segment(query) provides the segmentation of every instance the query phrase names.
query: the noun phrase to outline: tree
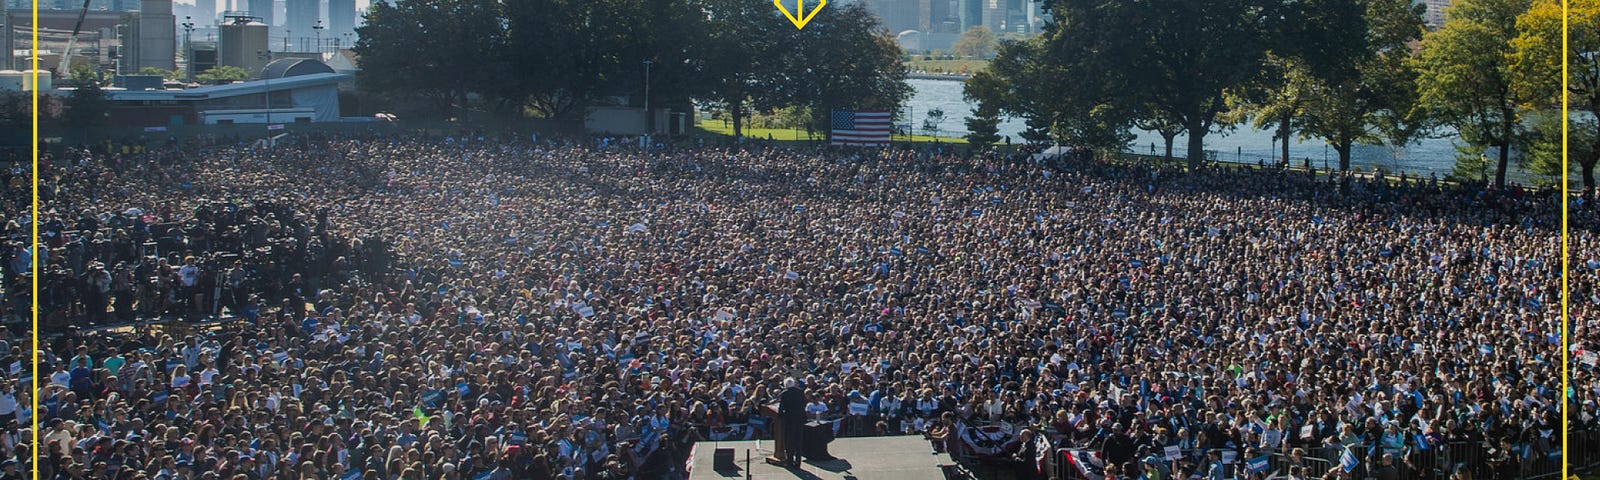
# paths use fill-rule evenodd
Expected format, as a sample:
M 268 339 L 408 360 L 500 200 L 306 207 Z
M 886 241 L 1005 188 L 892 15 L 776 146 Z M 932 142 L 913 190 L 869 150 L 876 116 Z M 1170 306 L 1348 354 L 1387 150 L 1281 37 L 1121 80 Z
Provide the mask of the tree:
M 1046 143 L 1052 140 L 1051 129 L 1051 119 L 1039 116 L 1030 116 L 1025 119 L 1025 129 L 1019 134 L 1026 142 L 1037 144 Z
M 361 70 L 357 77 L 358 86 L 372 93 L 419 97 L 430 102 L 441 116 L 450 119 L 459 108 L 465 108 L 469 93 L 492 93 L 500 76 L 505 43 L 500 3 L 494 0 L 400 0 L 396 3 L 376 2 L 366 15 L 366 24 L 357 29 L 359 38 L 353 51 L 358 55 Z
M 778 83 L 767 76 L 779 74 L 783 56 L 779 49 L 782 39 L 793 37 L 787 31 L 771 32 L 767 27 L 781 15 L 774 9 L 756 2 L 733 0 L 712 0 L 707 11 L 706 27 L 709 33 L 701 49 L 702 78 L 705 86 L 704 94 L 727 110 L 731 118 L 735 137 L 743 134 L 743 122 L 752 96 L 766 96 L 761 85 Z M 767 105 L 776 102 L 762 101 Z
M 169 70 L 148 66 L 140 69 L 138 73 L 141 75 L 150 75 L 159 76 L 166 79 L 176 78 L 173 70 Z
M 251 75 L 241 67 L 223 65 L 209 69 L 196 75 L 196 79 L 202 82 L 217 84 L 235 81 L 241 81 L 249 79 Z
M 945 118 L 945 112 L 940 108 L 934 108 L 926 112 L 922 128 L 927 135 L 932 136 L 937 136 L 940 127 Z
M 1560 2 L 1552 0 L 1538 0 L 1517 21 L 1518 35 L 1511 41 L 1513 50 L 1511 55 L 1513 84 L 1518 96 L 1540 106 L 1557 106 L 1561 100 L 1560 82 L 1562 51 Z M 1565 59 L 1568 65 L 1569 110 L 1574 111 L 1600 112 L 1600 59 L 1594 52 L 1600 52 L 1600 0 L 1569 0 L 1568 49 Z M 1600 159 L 1600 137 L 1592 132 L 1593 122 L 1572 122 L 1570 132 L 1568 157 L 1577 168 L 1583 187 L 1588 191 L 1596 188 L 1595 168 Z M 1559 128 L 1560 122 L 1540 122 L 1541 128 Z
M 1551 184 L 1559 184 L 1559 178 L 1563 172 L 1561 118 L 1561 111 L 1551 109 L 1538 112 L 1534 128 L 1525 144 L 1528 147 L 1521 158 L 1523 166 L 1535 174 L 1552 178 Z M 1595 127 L 1593 119 L 1583 120 L 1569 119 L 1569 129 L 1570 133 L 1568 155 L 1573 158 L 1591 154 Z M 1580 166 L 1574 162 L 1573 166 Z
M 983 150 L 1000 141 L 1001 137 L 998 133 L 998 125 L 1000 121 L 998 108 L 979 106 L 972 109 L 972 114 L 964 121 L 969 133 L 966 138 L 973 147 L 978 150 Z
M 1227 92 L 1243 87 L 1260 74 L 1260 67 L 1269 38 L 1268 19 L 1276 18 L 1276 3 L 1265 0 L 1222 0 L 1199 2 L 1184 0 L 1154 0 L 1139 2 L 1095 0 L 1051 3 L 1052 24 L 1047 25 L 1044 43 L 1035 51 L 1047 64 L 1033 69 L 1040 74 L 1031 76 L 1050 82 L 1050 88 L 1030 95 L 1047 104 L 1040 108 L 1054 117 L 1057 134 L 1103 144 L 1124 143 L 1134 119 L 1149 117 L 1177 123 L 1188 135 L 1188 153 L 1191 166 L 1198 166 L 1204 155 L 1204 136 L 1219 124 L 1219 114 L 1226 109 Z
M 779 74 L 763 76 L 762 95 L 754 104 L 763 109 L 784 105 L 807 107 L 813 115 L 812 125 L 824 130 L 834 109 L 898 111 L 911 94 L 911 86 L 906 81 L 906 68 L 900 58 L 902 52 L 890 34 L 862 4 L 853 3 L 824 9 L 804 29 L 793 31 L 794 39 L 787 41 Z
M 1361 47 L 1334 61 L 1325 61 L 1296 78 L 1302 82 L 1305 94 L 1301 98 L 1301 127 L 1304 135 L 1322 138 L 1337 153 L 1339 170 L 1349 170 L 1353 145 L 1357 143 L 1386 145 L 1397 162 L 1406 147 L 1426 132 L 1428 124 L 1416 105 L 1416 72 L 1412 65 L 1410 44 L 1420 39 L 1424 30 L 1421 16 L 1425 7 L 1407 0 L 1367 0 L 1358 38 L 1349 41 Z
M 966 137 L 969 143 L 977 149 L 982 150 L 999 141 L 998 127 L 1003 105 L 1006 105 L 1007 85 L 1001 78 L 988 72 L 981 72 L 965 82 L 963 92 L 964 98 L 970 103 L 977 103 L 970 115 L 964 122 L 969 133 Z
M 952 47 L 953 52 L 959 56 L 976 59 L 985 59 L 995 54 L 997 43 L 997 38 L 993 32 L 983 25 L 975 25 L 966 30 Z
M 64 104 L 65 110 L 64 125 L 71 127 L 84 128 L 104 126 L 110 106 L 109 99 L 97 83 L 92 82 L 77 88 L 69 95 Z
M 1497 148 L 1499 158 L 1494 167 L 1496 187 L 1504 187 L 1512 143 L 1518 136 L 1520 99 L 1515 95 L 1510 62 L 1511 41 L 1517 34 L 1517 18 L 1530 7 L 1530 0 L 1460 0 L 1447 11 L 1447 20 L 1443 27 L 1425 35 L 1419 61 L 1419 81 L 1420 98 L 1439 118 L 1441 122 L 1455 127 L 1465 142 L 1475 146 Z
M 98 85 L 104 82 L 103 76 L 95 68 L 88 65 L 80 64 L 72 66 L 70 76 L 73 84 L 77 86 L 85 86 L 92 83 Z

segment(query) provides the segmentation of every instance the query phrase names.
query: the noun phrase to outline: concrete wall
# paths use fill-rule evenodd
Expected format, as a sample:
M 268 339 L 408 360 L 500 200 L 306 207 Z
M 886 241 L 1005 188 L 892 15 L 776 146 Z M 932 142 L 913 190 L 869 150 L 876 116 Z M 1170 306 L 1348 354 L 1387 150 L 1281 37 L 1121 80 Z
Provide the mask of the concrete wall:
M 594 133 L 604 133 L 622 135 L 640 135 L 644 133 L 646 125 L 643 109 L 618 107 L 594 107 L 588 109 L 584 124 L 586 131 Z

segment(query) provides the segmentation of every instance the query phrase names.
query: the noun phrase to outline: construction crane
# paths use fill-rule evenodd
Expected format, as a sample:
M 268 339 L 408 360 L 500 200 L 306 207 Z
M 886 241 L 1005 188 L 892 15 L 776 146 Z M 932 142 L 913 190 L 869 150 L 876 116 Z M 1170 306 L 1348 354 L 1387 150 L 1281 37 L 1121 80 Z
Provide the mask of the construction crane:
M 84 2 L 76 23 L 71 34 L 68 39 L 68 43 L 61 61 L 59 65 L 58 74 L 63 78 L 72 79 L 71 64 L 76 41 L 83 25 L 92 0 L 84 0 Z

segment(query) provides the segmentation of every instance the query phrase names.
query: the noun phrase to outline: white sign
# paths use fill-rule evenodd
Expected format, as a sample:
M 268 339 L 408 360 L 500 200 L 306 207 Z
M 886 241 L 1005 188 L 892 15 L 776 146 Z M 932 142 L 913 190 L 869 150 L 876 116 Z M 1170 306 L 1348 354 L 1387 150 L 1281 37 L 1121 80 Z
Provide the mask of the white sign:
M 1164 448 L 1164 456 L 1166 460 L 1171 461 L 1179 460 L 1182 456 L 1182 450 L 1180 446 L 1172 445 L 1174 446 L 1168 446 Z

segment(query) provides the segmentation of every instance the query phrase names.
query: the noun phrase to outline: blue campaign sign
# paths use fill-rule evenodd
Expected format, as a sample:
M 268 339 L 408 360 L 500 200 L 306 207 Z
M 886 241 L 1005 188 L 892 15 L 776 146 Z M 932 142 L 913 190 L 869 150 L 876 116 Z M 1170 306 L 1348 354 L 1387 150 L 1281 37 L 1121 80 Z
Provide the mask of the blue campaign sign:
M 422 394 L 422 402 L 429 408 L 436 408 L 441 405 L 444 398 L 443 392 L 436 390 L 431 390 Z
M 1253 473 L 1258 473 L 1267 471 L 1269 465 L 1268 456 L 1263 455 L 1258 457 L 1252 458 L 1247 460 L 1247 469 Z

